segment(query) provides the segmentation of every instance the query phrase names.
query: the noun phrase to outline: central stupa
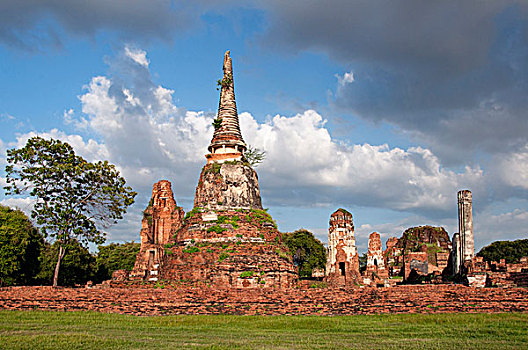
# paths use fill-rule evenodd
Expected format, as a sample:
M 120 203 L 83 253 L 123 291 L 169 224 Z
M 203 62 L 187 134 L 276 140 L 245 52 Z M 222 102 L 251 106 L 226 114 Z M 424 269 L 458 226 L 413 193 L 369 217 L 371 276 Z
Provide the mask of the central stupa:
M 229 50 L 224 54 L 223 71 L 223 79 L 218 81 L 221 88 L 220 99 L 217 117 L 213 124 L 215 128 L 213 137 L 208 148 L 210 154 L 206 155 L 208 162 L 214 162 L 235 161 L 242 160 L 244 152 L 247 148 L 241 134 L 235 98 L 232 62 Z
M 215 130 L 206 156 L 207 162 L 201 172 L 196 191 L 193 209 L 183 217 L 183 212 L 174 199 L 170 183 L 163 180 L 154 185 L 151 202 L 144 212 L 141 234 L 141 246 L 131 278 L 137 281 L 175 284 L 210 285 L 218 287 L 258 288 L 265 287 L 285 288 L 294 286 L 297 279 L 296 269 L 292 262 L 292 257 L 287 248 L 282 242 L 282 236 L 272 218 L 262 207 L 257 174 L 243 155 L 247 148 L 241 134 L 235 99 L 232 63 L 228 50 L 224 56 L 219 107 L 217 117 L 213 123 Z

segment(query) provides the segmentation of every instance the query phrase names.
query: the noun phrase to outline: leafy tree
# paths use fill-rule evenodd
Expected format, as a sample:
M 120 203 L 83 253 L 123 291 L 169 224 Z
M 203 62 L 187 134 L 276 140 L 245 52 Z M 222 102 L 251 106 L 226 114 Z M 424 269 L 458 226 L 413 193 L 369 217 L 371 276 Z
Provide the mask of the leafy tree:
M 99 251 L 96 258 L 96 264 L 97 268 L 96 277 L 96 281 L 99 282 L 110 279 L 114 271 L 123 269 L 129 271 L 133 269 L 137 255 L 140 249 L 140 243 L 128 242 L 123 244 L 114 243 L 104 246 L 101 245 L 98 247 Z
M 245 152 L 244 151 L 244 156 L 248 162 L 252 167 L 256 167 L 265 159 L 266 153 L 266 152 L 257 148 L 253 147 L 249 144 L 248 146 Z
M 367 260 L 367 254 L 365 253 L 358 257 L 359 263 L 359 269 L 361 273 L 365 271 L 366 270 Z
M 88 281 L 93 279 L 95 275 L 95 257 L 75 239 L 70 239 L 65 247 L 68 252 L 64 257 L 61 263 L 61 272 L 58 279 L 58 284 L 66 286 L 73 286 L 76 284 L 84 284 Z M 41 270 L 37 277 L 42 284 L 49 284 L 54 277 L 54 273 L 57 257 L 60 252 L 61 245 L 58 240 L 51 245 L 47 243 L 41 255 Z
M 300 277 L 311 277 L 313 268 L 317 268 L 324 269 L 326 264 L 326 249 L 321 241 L 315 238 L 313 234 L 306 230 L 302 229 L 294 232 L 283 234 L 283 241 L 288 247 L 293 257 L 294 264 L 298 267 Z
M 25 285 L 33 283 L 39 268 L 39 257 L 41 249 L 44 243 L 44 238 L 32 224 L 26 215 L 21 210 L 15 210 L 5 206 L 0 205 L 0 285 Z
M 100 230 L 116 222 L 123 217 L 127 207 L 133 203 L 136 194 L 125 182 L 113 165 L 105 161 L 91 163 L 76 155 L 71 146 L 58 140 L 48 140 L 38 137 L 32 137 L 22 149 L 12 149 L 7 151 L 7 160 L 9 164 L 6 168 L 7 194 L 16 195 L 26 193 L 37 199 L 32 215 L 44 235 L 57 241 L 58 251 L 52 286 L 57 286 L 61 262 L 72 240 L 76 239 L 82 244 L 92 243 L 100 244 L 105 241 L 105 234 Z
M 495 261 L 497 262 L 501 259 L 505 259 L 507 263 L 518 263 L 521 257 L 528 256 L 528 239 L 521 239 L 523 240 L 507 241 L 496 241 L 485 247 L 480 250 L 476 255 L 483 257 L 485 261 Z

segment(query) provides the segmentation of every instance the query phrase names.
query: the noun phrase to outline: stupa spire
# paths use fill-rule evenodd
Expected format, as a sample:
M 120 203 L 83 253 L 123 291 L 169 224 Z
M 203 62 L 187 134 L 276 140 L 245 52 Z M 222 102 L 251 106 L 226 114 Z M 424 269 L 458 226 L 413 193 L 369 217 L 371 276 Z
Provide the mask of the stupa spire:
M 221 89 L 218 113 L 214 123 L 215 128 L 213 137 L 208 148 L 210 154 L 206 155 L 208 162 L 221 162 L 229 160 L 240 160 L 243 154 L 246 149 L 246 145 L 241 134 L 235 98 L 234 87 L 234 81 L 232 63 L 229 50 L 225 53 L 223 65 L 223 79 L 218 81 Z

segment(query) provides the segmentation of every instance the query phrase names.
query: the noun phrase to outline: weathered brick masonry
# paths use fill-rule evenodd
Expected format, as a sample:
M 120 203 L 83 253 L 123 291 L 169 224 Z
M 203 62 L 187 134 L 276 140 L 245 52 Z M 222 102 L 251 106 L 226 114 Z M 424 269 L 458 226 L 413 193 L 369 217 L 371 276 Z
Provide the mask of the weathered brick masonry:
M 502 312 L 528 312 L 528 288 L 474 288 L 457 285 L 417 285 L 386 288 L 327 288 L 289 289 L 279 290 L 272 288 L 243 289 L 239 288 L 168 288 L 163 289 L 143 288 L 115 288 L 93 289 L 84 288 L 18 287 L 0 288 L 0 309 L 33 310 L 37 309 L 66 311 L 89 310 L 102 312 L 141 315 L 211 314 L 272 315 L 338 315 L 400 313 L 436 313 L 469 312 L 489 313 Z

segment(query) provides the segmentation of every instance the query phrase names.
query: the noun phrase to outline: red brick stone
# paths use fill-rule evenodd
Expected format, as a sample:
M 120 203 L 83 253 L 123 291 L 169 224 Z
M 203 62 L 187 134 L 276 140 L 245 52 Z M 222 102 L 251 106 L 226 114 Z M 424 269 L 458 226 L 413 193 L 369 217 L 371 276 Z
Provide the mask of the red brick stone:
M 32 310 L 36 309 L 69 311 L 90 310 L 102 312 L 138 315 L 216 314 L 263 315 L 336 315 L 398 313 L 437 313 L 470 312 L 490 313 L 503 312 L 528 312 L 528 288 L 473 288 L 460 285 L 424 285 L 398 286 L 391 288 L 361 288 L 357 287 L 341 288 L 286 288 L 282 290 L 271 288 L 262 288 L 246 289 L 240 288 L 184 287 L 164 283 L 163 288 L 137 288 L 120 288 L 112 287 L 103 289 L 35 287 L 16 287 L 0 288 L 0 309 L 19 310 Z

